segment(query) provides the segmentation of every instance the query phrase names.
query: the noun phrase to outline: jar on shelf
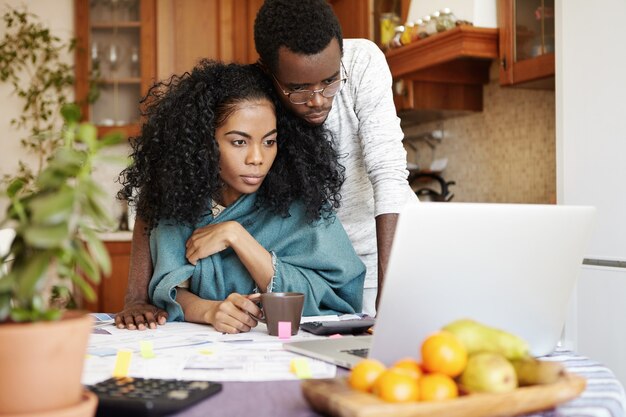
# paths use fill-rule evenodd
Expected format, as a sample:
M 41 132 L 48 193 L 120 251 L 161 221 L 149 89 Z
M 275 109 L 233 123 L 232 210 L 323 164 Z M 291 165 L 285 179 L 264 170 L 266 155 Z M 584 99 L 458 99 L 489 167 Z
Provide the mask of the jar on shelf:
M 422 39 L 427 37 L 428 35 L 426 30 L 426 26 L 423 20 L 424 19 L 418 19 L 416 22 L 416 27 L 415 31 L 417 38 L 418 39 Z
M 388 47 L 390 43 L 394 37 L 396 32 L 395 29 L 400 23 L 400 19 L 398 15 L 394 13 L 382 13 L 380 19 L 380 45 L 383 49 Z
M 456 25 L 456 17 L 449 8 L 444 8 L 439 12 L 439 16 L 436 27 L 438 32 L 442 32 L 454 28 Z
M 436 11 L 431 14 L 431 25 L 434 26 L 435 33 L 437 33 L 439 24 L 440 12 L 438 11 Z
M 437 33 L 435 20 L 429 15 L 425 15 L 422 19 L 424 23 L 427 36 L 433 35 L 433 34 Z
M 392 39 L 389 43 L 389 47 L 392 48 L 396 48 L 402 46 L 402 42 L 401 39 L 405 30 L 405 26 L 401 25 L 397 26 L 396 25 L 394 37 Z
M 400 41 L 402 45 L 406 45 L 409 44 L 415 40 L 417 36 L 416 31 L 417 28 L 414 22 L 407 22 L 404 26 L 404 31 L 401 36 Z

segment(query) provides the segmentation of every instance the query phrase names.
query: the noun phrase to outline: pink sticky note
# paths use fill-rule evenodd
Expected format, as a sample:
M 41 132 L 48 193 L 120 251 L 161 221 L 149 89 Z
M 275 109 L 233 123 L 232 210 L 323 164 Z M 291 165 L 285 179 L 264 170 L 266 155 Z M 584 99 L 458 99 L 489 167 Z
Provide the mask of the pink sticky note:
M 340 334 L 338 333 L 336 334 L 334 334 L 327 337 L 330 339 L 336 339 L 344 337 Z
M 281 339 L 290 339 L 291 335 L 291 322 L 287 321 L 279 321 L 278 324 L 278 338 Z

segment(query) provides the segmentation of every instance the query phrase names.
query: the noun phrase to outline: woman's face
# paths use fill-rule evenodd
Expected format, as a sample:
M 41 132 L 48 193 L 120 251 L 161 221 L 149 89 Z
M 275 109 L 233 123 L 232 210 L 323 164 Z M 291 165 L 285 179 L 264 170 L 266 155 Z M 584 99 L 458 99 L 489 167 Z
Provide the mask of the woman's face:
M 266 100 L 256 100 L 254 101 L 245 101 L 237 104 L 234 111 L 221 126 L 217 127 L 215 134 L 220 153 L 220 176 L 225 185 L 222 194 L 221 204 L 228 206 L 237 200 L 241 195 L 256 192 L 259 188 L 272 165 L 277 153 L 277 146 L 276 139 L 277 135 L 275 111 L 271 103 Z

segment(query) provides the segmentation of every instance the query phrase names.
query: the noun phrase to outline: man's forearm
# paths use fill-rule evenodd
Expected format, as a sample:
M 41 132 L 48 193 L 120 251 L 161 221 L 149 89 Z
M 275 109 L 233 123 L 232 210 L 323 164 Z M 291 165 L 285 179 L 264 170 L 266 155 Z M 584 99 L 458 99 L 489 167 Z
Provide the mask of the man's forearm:
M 126 304 L 134 302 L 148 302 L 148 285 L 152 275 L 153 270 L 149 244 L 149 237 L 147 233 L 146 223 L 139 217 L 137 217 L 135 223 L 133 231 L 131 250 L 130 268 L 125 299 Z
M 377 305 L 384 283 L 384 278 L 388 263 L 392 243 L 398 219 L 398 214 L 394 213 L 390 213 L 388 214 L 383 214 L 376 217 L 376 230 L 377 240 L 378 262 L 378 288 Z

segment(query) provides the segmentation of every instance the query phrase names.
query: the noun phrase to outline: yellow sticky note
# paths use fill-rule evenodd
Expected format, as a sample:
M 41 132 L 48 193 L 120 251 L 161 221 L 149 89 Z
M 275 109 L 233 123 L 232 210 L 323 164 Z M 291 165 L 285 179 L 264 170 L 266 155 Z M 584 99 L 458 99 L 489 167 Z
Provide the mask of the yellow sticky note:
M 140 353 L 142 357 L 147 359 L 149 358 L 153 358 L 156 356 L 153 351 L 153 345 L 152 341 L 140 341 Z
M 293 358 L 290 363 L 290 371 L 296 375 L 300 379 L 306 379 L 312 377 L 310 366 L 308 359 L 304 358 Z
M 212 355 L 214 352 L 210 350 L 206 349 L 203 349 L 199 350 L 199 353 L 205 355 Z
M 117 351 L 115 366 L 112 375 L 113 377 L 117 377 L 119 378 L 128 376 L 130 362 L 132 355 L 132 350 L 126 350 L 122 349 Z

